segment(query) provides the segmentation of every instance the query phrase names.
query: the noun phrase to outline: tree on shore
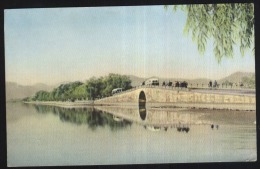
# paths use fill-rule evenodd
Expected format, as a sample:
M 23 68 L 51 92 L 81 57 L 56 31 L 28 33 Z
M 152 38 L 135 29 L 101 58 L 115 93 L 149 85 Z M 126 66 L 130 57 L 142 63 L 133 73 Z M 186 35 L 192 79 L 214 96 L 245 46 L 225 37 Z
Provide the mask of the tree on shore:
M 132 88 L 130 78 L 124 75 L 122 75 L 110 73 L 108 76 L 97 78 L 94 77 L 90 79 L 86 82 L 87 90 L 89 93 L 89 97 L 91 94 L 91 98 L 99 97 L 110 96 L 111 95 L 111 91 L 116 88 L 121 88 L 124 90 L 126 90 Z
M 44 91 L 38 91 L 34 96 L 30 98 L 31 97 L 24 98 L 23 101 L 73 101 L 77 100 L 88 99 L 92 100 L 93 99 L 111 95 L 111 91 L 115 88 L 121 88 L 125 90 L 132 88 L 130 78 L 124 75 L 114 74 L 110 73 L 108 76 L 102 77 L 97 78 L 93 77 L 86 81 L 86 83 L 79 82 L 79 81 L 62 84 L 55 88 L 50 92 Z
M 111 95 L 111 91 L 116 88 L 122 88 L 123 90 L 127 90 L 131 88 L 132 88 L 131 83 L 131 82 L 130 78 L 124 75 L 123 76 L 118 74 L 112 74 L 112 73 L 110 74 L 106 77 L 103 78 L 103 82 L 104 86 L 103 90 L 101 91 L 101 95 L 106 96 L 107 96 Z
M 38 91 L 32 99 L 32 100 L 37 101 L 47 101 L 52 100 L 51 97 L 50 93 L 46 91 L 41 91 L 43 90 L 39 91 Z
M 236 44 L 240 46 L 240 51 L 243 57 L 246 50 L 251 49 L 254 51 L 254 3 L 233 3 L 231 4 L 213 4 L 187 5 L 183 5 L 179 8 L 187 13 L 187 17 L 186 24 L 183 32 L 187 34 L 191 33 L 193 41 L 197 42 L 198 51 L 202 54 L 204 54 L 208 39 L 213 39 L 214 43 L 214 54 L 219 64 L 223 57 L 233 57 L 233 49 Z M 179 6 L 173 6 L 173 10 L 176 11 Z M 169 5 L 164 8 L 168 9 Z

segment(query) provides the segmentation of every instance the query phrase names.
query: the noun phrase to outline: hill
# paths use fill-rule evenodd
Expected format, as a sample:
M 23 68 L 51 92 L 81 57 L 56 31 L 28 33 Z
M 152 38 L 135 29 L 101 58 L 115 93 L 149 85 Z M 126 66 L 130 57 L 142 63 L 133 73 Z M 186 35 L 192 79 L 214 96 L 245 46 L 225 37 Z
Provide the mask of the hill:
M 126 75 L 130 78 L 131 81 L 131 85 L 134 86 L 138 86 L 146 79 L 144 78 L 139 77 L 132 75 Z
M 245 77 L 250 77 L 255 76 L 255 73 L 249 72 L 236 72 L 226 77 L 219 79 L 217 79 L 217 82 L 220 84 L 226 81 L 233 82 L 233 83 L 237 83 L 242 82 L 242 78 Z M 187 84 L 198 85 L 196 84 L 202 85 L 200 84 L 208 85 L 209 81 L 212 80 L 212 81 L 215 79 L 199 78 L 193 79 L 175 78 L 159 78 L 160 84 L 161 85 L 163 81 L 167 82 L 172 81 L 170 82 L 181 81 L 185 81 L 189 83 Z M 150 78 L 141 78 L 136 76 L 130 75 L 127 76 L 130 77 L 130 78 L 132 82 L 132 86 L 138 86 L 144 81 Z
M 45 84 L 41 83 L 39 83 L 34 85 L 28 86 L 21 85 L 14 82 L 6 82 L 6 99 L 7 101 L 10 100 L 20 99 L 34 95 L 37 91 L 41 90 L 50 91 L 53 89 L 53 86 L 49 86 Z
M 219 83 L 221 83 L 225 81 L 231 81 L 229 82 L 237 83 L 242 82 L 242 78 L 245 77 L 250 77 L 255 76 L 255 73 L 249 72 L 236 72 L 226 77 L 219 80 Z

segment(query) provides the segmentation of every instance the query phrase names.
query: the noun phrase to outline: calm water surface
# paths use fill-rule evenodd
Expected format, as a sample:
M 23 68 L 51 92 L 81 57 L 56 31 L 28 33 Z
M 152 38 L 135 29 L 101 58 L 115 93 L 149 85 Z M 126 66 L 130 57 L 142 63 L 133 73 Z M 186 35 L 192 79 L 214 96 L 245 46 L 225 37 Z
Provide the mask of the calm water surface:
M 156 109 L 144 110 L 136 108 L 103 107 L 75 108 L 62 108 L 47 106 L 39 106 L 20 103 L 7 103 L 7 150 L 8 166 L 15 166 L 82 165 L 123 164 L 175 163 L 193 162 L 244 161 L 252 161 L 256 160 L 256 137 L 255 112 L 235 111 L 173 109 Z

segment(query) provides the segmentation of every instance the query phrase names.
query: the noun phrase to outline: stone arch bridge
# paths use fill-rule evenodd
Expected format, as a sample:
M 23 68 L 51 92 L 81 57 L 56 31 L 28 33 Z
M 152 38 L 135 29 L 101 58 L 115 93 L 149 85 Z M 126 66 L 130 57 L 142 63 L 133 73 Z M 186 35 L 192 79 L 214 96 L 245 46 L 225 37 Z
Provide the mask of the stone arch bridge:
M 201 92 L 194 90 L 184 89 L 180 89 L 164 88 L 143 86 L 143 87 L 136 88 L 119 93 L 115 95 L 97 100 L 93 101 L 95 105 L 125 106 L 135 106 L 143 104 L 147 107 L 179 107 L 202 108 L 223 109 L 246 110 L 256 110 L 256 101 L 255 94 L 251 95 L 245 94 L 233 93 L 233 94 L 225 92 L 217 92 L 217 90 L 208 90 Z

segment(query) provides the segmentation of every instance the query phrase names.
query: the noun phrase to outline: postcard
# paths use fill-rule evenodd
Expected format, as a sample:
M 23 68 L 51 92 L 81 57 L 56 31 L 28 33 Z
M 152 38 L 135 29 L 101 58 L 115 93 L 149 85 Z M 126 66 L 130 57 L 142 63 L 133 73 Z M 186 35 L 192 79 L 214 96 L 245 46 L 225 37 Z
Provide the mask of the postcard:
M 233 3 L 231 4 L 204 4 L 124 6 L 79 7 L 4 9 L 6 103 L 7 143 L 7 163 L 8 167 L 37 166 L 58 166 L 97 165 L 187 163 L 220 162 L 253 162 L 257 160 L 255 67 L 254 26 L 254 3 Z

